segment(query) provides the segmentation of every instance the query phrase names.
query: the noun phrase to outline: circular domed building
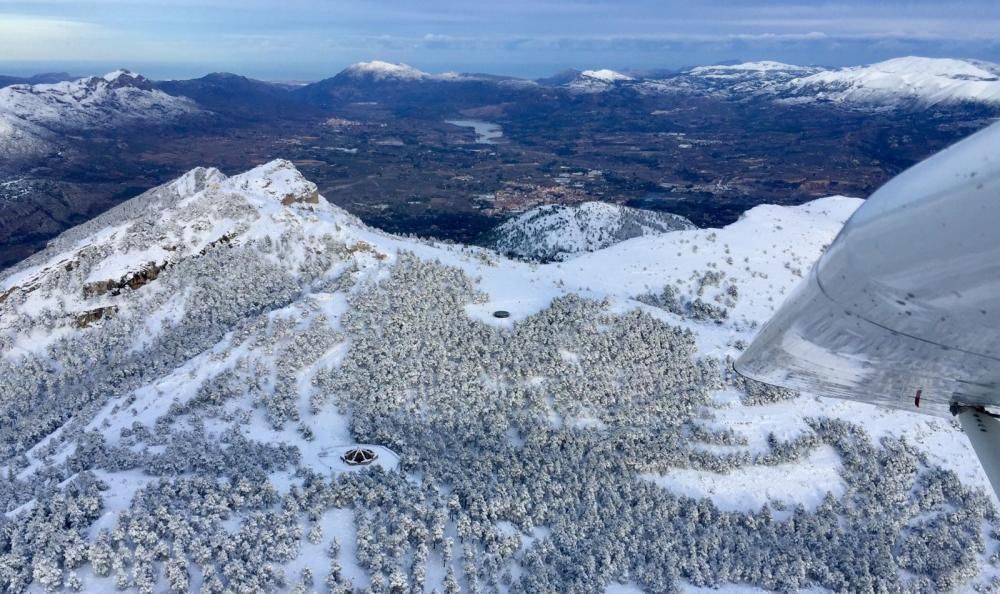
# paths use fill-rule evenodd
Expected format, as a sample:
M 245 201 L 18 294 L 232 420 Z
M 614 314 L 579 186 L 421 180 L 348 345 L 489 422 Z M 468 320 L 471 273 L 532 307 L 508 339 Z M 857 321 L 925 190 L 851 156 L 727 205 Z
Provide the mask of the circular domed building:
M 369 448 L 357 447 L 348 449 L 341 457 L 341 460 L 348 465 L 366 465 L 371 463 L 378 457 L 376 452 Z

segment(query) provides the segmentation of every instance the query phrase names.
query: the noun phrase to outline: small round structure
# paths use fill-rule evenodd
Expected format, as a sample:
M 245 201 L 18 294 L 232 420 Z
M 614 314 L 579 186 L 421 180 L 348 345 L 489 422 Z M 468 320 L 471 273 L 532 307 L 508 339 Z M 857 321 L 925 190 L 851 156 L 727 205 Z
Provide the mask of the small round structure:
M 371 463 L 378 457 L 376 452 L 368 448 L 356 447 L 347 450 L 341 457 L 341 460 L 345 463 L 352 466 L 359 465 L 366 465 Z
M 511 315 L 508 311 L 504 310 L 498 310 L 494 312 L 493 313 L 493 317 L 498 318 L 507 318 Z

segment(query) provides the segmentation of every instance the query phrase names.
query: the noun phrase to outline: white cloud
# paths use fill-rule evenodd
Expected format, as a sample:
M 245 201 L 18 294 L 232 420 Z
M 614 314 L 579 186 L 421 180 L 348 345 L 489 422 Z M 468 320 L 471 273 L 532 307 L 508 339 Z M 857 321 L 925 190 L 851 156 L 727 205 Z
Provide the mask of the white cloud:
M 30 60 L 64 58 L 85 44 L 100 40 L 104 32 L 101 26 L 78 21 L 13 14 L 0 14 L 0 53 L 6 60 Z
M 19 14 L 0 13 L 0 62 L 104 62 L 124 65 L 125 61 L 132 63 L 139 61 L 150 62 L 193 61 L 205 56 L 205 50 L 180 38 L 171 39 L 169 35 L 154 36 L 148 31 L 126 29 L 78 20 Z

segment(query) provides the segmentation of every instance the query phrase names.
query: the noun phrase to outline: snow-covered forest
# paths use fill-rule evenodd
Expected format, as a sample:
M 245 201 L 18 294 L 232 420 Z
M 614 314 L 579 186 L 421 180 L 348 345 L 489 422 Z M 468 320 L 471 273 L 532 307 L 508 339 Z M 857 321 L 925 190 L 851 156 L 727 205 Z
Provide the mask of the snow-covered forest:
M 950 421 L 804 395 L 743 380 L 730 371 L 732 361 L 832 238 L 859 201 L 833 197 L 798 207 L 758 207 L 729 228 L 646 235 L 558 264 L 515 263 L 485 249 L 398 238 L 371 229 L 325 201 L 289 162 L 277 161 L 228 179 L 216 170 L 198 169 L 72 230 L 0 279 L 0 473 L 0 591 L 229 592 L 670 592 L 732 584 L 741 589 L 906 592 L 992 590 L 1000 586 L 996 503 L 964 437 Z M 374 452 L 372 464 L 351 466 L 341 456 L 356 445 Z

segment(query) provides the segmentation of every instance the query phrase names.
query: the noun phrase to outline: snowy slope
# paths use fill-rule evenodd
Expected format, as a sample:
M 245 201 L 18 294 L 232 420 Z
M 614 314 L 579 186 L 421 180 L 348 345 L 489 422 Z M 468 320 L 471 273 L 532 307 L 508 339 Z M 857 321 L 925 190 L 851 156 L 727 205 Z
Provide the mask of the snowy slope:
M 55 145 L 51 138 L 51 134 L 48 130 L 10 114 L 0 113 L 0 156 L 8 158 L 18 158 L 24 156 L 42 154 L 53 149 Z
M 844 104 L 875 105 L 904 105 L 910 103 L 923 106 L 965 102 L 1000 104 L 1000 66 L 983 61 L 913 57 L 903 57 L 870 65 L 826 71 L 793 80 L 788 83 L 786 90 L 797 101 L 821 100 Z
M 43 150 L 48 150 L 61 134 L 136 123 L 164 123 L 199 112 L 197 105 L 189 99 L 169 95 L 156 89 L 143 76 L 119 69 L 102 77 L 92 77 L 52 84 L 14 85 L 0 89 L 0 152 L 11 154 L 35 154 Z
M 589 202 L 574 206 L 554 205 L 543 205 L 520 214 L 497 227 L 492 233 L 488 245 L 506 256 L 539 261 L 563 260 L 570 256 L 585 252 L 592 252 L 634 237 L 694 228 L 690 221 L 677 215 L 636 209 L 624 206 L 599 202 Z
M 541 265 L 507 260 L 488 250 L 399 238 L 369 228 L 327 201 L 286 161 L 276 161 L 229 179 L 214 169 L 197 169 L 62 235 L 46 249 L 0 277 L 0 472 L 13 478 L 0 486 L 0 586 L 9 591 L 50 588 L 233 591 L 412 591 L 582 592 L 700 590 L 730 584 L 733 591 L 903 589 L 968 591 L 994 580 L 995 515 L 984 477 L 963 435 L 945 420 L 767 389 L 732 376 L 726 365 L 795 285 L 861 201 L 836 196 L 797 207 L 759 206 L 725 229 L 692 229 L 637 237 L 568 261 Z M 346 466 L 339 456 L 355 444 L 377 453 L 376 469 Z

